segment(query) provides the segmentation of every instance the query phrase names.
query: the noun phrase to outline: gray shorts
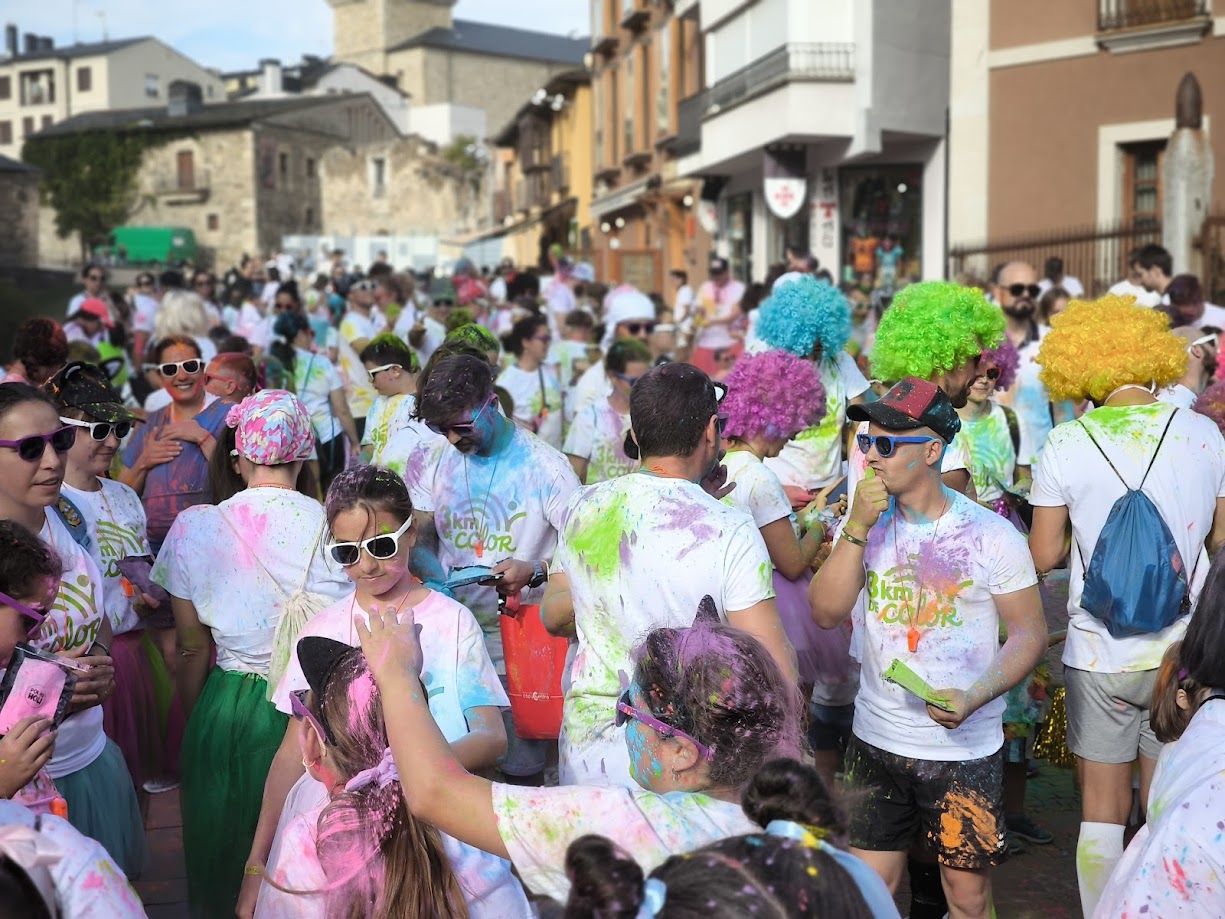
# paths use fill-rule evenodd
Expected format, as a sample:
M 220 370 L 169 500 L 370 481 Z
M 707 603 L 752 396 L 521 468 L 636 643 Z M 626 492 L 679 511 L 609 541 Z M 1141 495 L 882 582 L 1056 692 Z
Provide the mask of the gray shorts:
M 1075 755 L 1094 762 L 1112 764 L 1133 762 L 1138 753 L 1156 761 L 1162 746 L 1151 729 L 1149 713 L 1157 669 L 1128 673 L 1104 673 L 1065 668 L 1066 704 L 1068 725 L 1067 736 L 1068 747 Z

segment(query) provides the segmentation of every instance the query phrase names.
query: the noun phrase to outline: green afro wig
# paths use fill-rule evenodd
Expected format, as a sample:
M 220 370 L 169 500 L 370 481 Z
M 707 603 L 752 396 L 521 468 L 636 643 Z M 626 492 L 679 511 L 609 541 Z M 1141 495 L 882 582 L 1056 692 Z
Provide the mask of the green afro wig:
M 929 380 L 937 374 L 949 372 L 1000 343 L 1004 336 L 1005 324 L 1002 311 L 988 301 L 980 290 L 942 281 L 928 281 L 910 285 L 900 291 L 881 319 L 872 352 L 872 373 L 882 381 L 897 381 L 911 376 Z

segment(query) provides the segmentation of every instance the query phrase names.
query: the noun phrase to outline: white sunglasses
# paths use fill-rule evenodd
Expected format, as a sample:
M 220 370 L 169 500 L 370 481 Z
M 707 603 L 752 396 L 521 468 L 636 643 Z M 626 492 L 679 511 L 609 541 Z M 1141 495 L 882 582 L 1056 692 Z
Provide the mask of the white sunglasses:
M 402 365 L 397 363 L 390 364 L 386 364 L 375 368 L 367 369 L 372 384 L 376 375 L 381 372 L 392 369 L 402 369 Z
M 357 542 L 338 542 L 325 544 L 329 554 L 335 562 L 343 567 L 350 567 L 358 563 L 363 548 L 375 560 L 386 560 L 394 557 L 399 552 L 399 539 L 411 528 L 412 520 L 411 516 L 393 533 L 379 534 Z
M 1195 347 L 1209 344 L 1216 348 L 1218 340 L 1218 335 L 1214 333 L 1202 337 L 1192 342 L 1188 345 L 1188 351 Z

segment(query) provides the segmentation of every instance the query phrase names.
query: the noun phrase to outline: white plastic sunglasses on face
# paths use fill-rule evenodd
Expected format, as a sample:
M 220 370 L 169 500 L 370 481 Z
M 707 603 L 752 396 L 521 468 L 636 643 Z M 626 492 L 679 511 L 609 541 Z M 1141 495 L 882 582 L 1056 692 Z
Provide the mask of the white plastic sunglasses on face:
M 413 518 L 409 517 L 394 533 L 379 534 L 357 542 L 335 542 L 326 545 L 329 555 L 335 562 L 343 567 L 351 567 L 359 562 L 361 550 L 365 550 L 373 559 L 386 560 L 394 557 L 399 552 L 399 539 L 411 528 Z

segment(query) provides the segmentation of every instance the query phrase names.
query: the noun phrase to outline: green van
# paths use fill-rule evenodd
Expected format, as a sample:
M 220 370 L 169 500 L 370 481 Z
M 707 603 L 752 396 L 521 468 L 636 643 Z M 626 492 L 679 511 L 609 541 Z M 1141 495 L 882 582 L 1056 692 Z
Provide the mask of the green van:
M 104 263 L 119 265 L 180 265 L 186 262 L 194 263 L 196 256 L 196 241 L 192 229 L 181 227 L 130 226 L 117 228 L 109 235 L 107 244 L 99 249 L 98 255 Z

